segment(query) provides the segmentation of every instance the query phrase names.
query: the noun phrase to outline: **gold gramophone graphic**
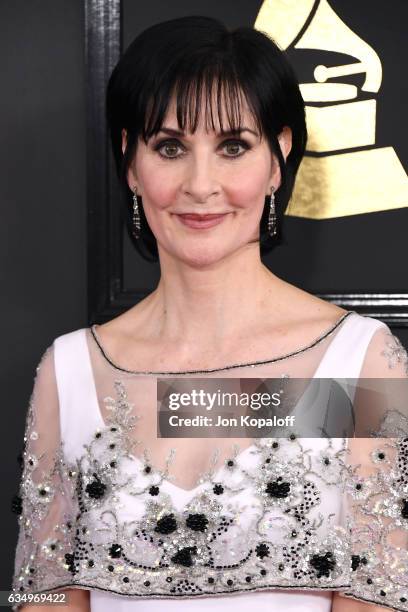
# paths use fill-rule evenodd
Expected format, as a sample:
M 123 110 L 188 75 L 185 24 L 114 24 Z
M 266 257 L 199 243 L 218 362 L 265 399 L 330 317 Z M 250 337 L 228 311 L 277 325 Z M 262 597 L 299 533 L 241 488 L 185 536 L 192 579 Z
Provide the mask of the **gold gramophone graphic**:
M 382 65 L 377 53 L 345 24 L 330 6 L 327 0 L 265 0 L 257 16 L 254 27 L 270 35 L 283 50 L 292 45 L 296 49 L 331 51 L 349 55 L 358 61 L 338 66 L 317 65 L 313 71 L 316 82 L 300 84 L 300 88 L 306 104 L 306 116 L 309 136 L 306 154 L 300 167 L 292 199 L 287 210 L 288 215 L 317 219 L 324 219 L 399 208 L 408 206 L 408 183 L 406 174 L 393 147 L 375 147 L 376 97 L 359 99 L 359 87 L 348 83 L 329 82 L 330 78 L 365 73 L 365 79 L 360 91 L 378 94 L 382 79 Z

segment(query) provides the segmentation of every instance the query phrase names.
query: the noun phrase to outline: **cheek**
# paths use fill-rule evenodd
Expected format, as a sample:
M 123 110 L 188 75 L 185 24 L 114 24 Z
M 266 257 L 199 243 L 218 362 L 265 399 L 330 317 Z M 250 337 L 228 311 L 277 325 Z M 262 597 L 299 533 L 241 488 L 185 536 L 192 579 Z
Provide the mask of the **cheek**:
M 145 199 L 149 200 L 149 207 L 152 211 L 162 209 L 174 204 L 176 200 L 176 195 L 177 191 L 176 187 L 172 187 L 170 183 L 164 181 L 160 181 L 156 179 L 156 180 L 151 181 L 149 185 L 144 184 L 144 188 L 146 196 Z
M 264 199 L 268 192 L 268 177 L 265 169 L 261 164 L 257 166 L 252 166 L 250 171 L 240 172 L 230 184 L 229 188 L 225 187 L 230 203 L 240 208 L 246 208 L 256 210 L 257 206 L 261 204 L 263 205 Z
M 245 209 L 256 212 L 258 207 L 263 205 L 265 196 L 269 193 L 270 167 L 270 160 L 267 156 L 256 154 L 246 160 L 228 163 L 225 167 L 218 170 L 220 174 L 215 181 L 222 197 L 231 207 L 238 209 Z M 139 160 L 138 169 L 138 175 L 143 186 L 145 198 L 149 203 L 148 210 L 145 210 L 146 216 L 153 220 L 157 213 L 172 206 L 180 200 L 180 186 L 183 182 L 183 171 L 180 165 L 180 173 L 177 162 L 167 162 L 162 165 L 148 155 Z
M 156 164 L 150 164 L 146 163 L 139 166 L 138 176 L 140 177 L 140 181 L 143 185 L 144 197 L 144 201 L 149 201 L 149 209 L 153 215 L 154 211 L 162 209 L 176 202 L 177 188 L 177 182 L 175 179 L 174 172 L 166 168 L 160 167 Z

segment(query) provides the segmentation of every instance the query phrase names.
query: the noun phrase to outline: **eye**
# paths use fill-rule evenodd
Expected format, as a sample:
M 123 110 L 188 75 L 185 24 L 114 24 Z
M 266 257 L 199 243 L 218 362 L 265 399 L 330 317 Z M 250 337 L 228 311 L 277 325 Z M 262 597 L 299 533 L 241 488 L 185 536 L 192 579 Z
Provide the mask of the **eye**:
M 223 147 L 232 147 L 233 150 L 237 151 L 237 148 L 242 147 L 244 150 L 244 152 L 249 149 L 251 147 L 245 141 L 241 140 L 231 140 L 224 143 L 223 142 Z M 234 158 L 239 157 L 244 154 L 243 153 L 243 152 L 239 152 L 232 155 L 227 155 L 227 157 L 231 157 Z
M 165 139 L 167 140 L 162 140 L 155 145 L 154 150 L 158 152 L 160 156 L 166 159 L 177 159 L 181 157 L 185 154 L 185 149 L 180 141 L 173 139 Z M 227 151 L 225 157 L 236 158 L 234 157 L 239 157 L 249 149 L 250 149 L 250 145 L 243 140 L 239 140 L 229 140 L 222 143 L 221 148 Z
M 160 155 L 166 159 L 176 159 L 177 157 L 181 157 L 181 155 L 177 155 L 177 150 L 182 148 L 180 143 L 176 140 L 163 140 L 157 144 L 154 148 Z

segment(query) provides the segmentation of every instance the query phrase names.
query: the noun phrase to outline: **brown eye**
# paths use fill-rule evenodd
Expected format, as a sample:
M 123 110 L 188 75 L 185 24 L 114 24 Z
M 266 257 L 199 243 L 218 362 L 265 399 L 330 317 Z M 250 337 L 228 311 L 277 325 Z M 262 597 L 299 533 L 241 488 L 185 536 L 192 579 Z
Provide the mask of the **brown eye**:
M 161 157 L 165 159 L 176 159 L 182 155 L 177 155 L 177 151 L 180 147 L 180 143 L 176 141 L 172 140 L 166 140 L 158 143 L 153 149 L 158 152 Z
M 166 151 L 166 154 L 171 157 L 174 157 L 177 152 L 178 146 L 179 145 L 173 144 L 167 144 L 163 146 L 160 149 Z
M 228 151 L 234 155 L 235 153 L 235 155 L 239 153 L 239 146 L 241 145 L 235 144 L 230 144 L 226 145 Z
M 248 144 L 244 141 L 238 140 L 234 141 L 230 141 L 224 144 L 223 146 L 233 154 L 228 154 L 227 157 L 239 157 L 244 153 L 239 151 L 240 147 L 244 149 L 244 151 L 249 149 L 250 148 Z

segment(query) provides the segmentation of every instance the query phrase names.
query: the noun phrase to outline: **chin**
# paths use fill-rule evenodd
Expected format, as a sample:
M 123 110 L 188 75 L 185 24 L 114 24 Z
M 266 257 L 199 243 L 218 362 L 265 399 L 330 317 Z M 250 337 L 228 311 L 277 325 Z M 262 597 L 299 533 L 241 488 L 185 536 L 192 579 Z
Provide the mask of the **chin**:
M 194 267 L 198 268 L 215 264 L 223 259 L 226 255 L 228 254 L 220 250 L 219 252 L 215 249 L 209 249 L 207 248 L 196 252 L 192 252 L 184 253 L 178 258 L 183 262 Z

